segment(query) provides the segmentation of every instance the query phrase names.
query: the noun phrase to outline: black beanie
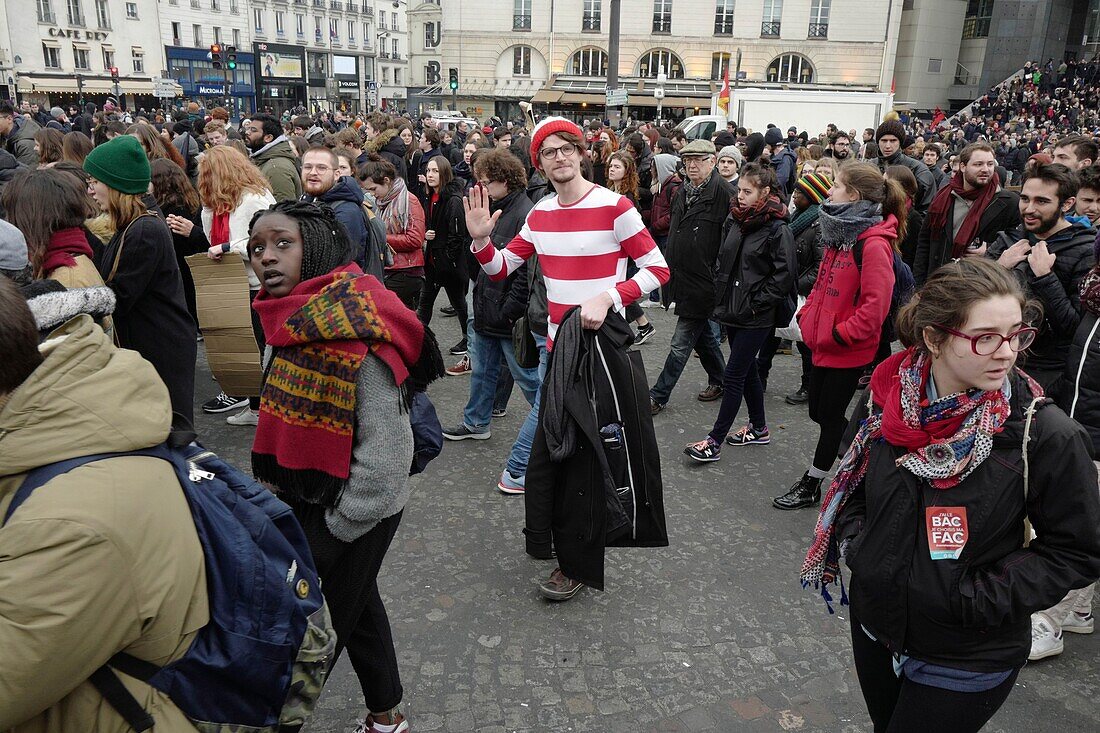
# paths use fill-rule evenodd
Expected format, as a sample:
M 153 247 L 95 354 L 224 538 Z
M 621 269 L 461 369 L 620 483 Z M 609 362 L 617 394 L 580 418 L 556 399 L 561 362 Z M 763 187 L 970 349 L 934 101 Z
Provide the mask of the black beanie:
M 876 143 L 884 136 L 893 136 L 897 138 L 900 145 L 905 139 L 906 135 L 904 125 L 898 120 L 887 120 L 880 124 L 876 132 L 875 137 Z

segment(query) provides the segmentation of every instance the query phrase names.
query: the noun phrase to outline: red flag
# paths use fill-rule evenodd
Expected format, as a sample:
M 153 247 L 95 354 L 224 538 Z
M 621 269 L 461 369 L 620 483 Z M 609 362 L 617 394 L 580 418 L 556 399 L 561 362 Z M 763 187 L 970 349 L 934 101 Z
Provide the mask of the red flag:
M 718 106 L 723 115 L 728 115 L 730 100 L 729 69 L 729 63 L 727 63 L 724 72 L 723 85 L 718 96 Z
M 934 111 L 931 123 L 931 127 L 934 129 L 942 122 L 946 119 L 946 116 L 939 106 L 937 106 Z

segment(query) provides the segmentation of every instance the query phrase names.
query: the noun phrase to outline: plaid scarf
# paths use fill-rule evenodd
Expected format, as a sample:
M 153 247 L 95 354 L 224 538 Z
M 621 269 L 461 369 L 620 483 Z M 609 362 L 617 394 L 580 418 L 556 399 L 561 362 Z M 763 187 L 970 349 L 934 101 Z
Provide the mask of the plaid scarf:
M 273 352 L 261 394 L 260 415 L 252 452 L 254 476 L 279 490 L 309 503 L 334 506 L 349 474 L 356 416 L 356 388 L 360 366 L 369 352 L 390 366 L 396 383 L 401 386 L 419 355 L 425 330 L 415 315 L 373 277 L 365 277 L 357 266 L 351 263 L 325 275 L 299 283 L 289 295 L 275 299 L 263 290 L 253 303 Z
M 760 199 L 754 205 L 747 207 L 740 206 L 735 196 L 731 200 L 730 215 L 740 224 L 741 230 L 745 234 L 755 231 L 774 219 L 784 221 L 787 217 L 787 209 L 777 196 L 771 196 L 766 199 Z
M 408 189 L 403 178 L 399 177 L 393 181 L 390 192 L 384 197 L 378 200 L 381 218 L 386 225 L 387 233 L 392 234 L 403 234 L 408 227 L 410 218 Z
M 820 589 L 829 611 L 833 612 L 827 586 L 835 581 L 841 589 L 841 605 L 848 604 L 841 577 L 839 543 L 835 535 L 836 521 L 852 492 L 866 477 L 869 461 L 869 446 L 882 441 L 907 449 L 907 453 L 897 460 L 897 465 L 926 480 L 936 489 L 946 490 L 958 485 L 990 455 L 994 435 L 999 432 L 1010 414 L 1010 389 L 1007 377 L 1000 390 L 990 392 L 975 390 L 943 396 L 929 403 L 925 395 L 932 362 L 926 355 L 911 348 L 891 356 L 874 371 L 869 392 L 882 398 L 874 401 L 881 409 L 864 420 L 822 502 L 813 540 L 802 566 L 800 576 L 803 587 L 811 585 Z M 1034 396 L 1042 396 L 1042 388 L 1023 372 L 1017 372 L 1026 380 Z

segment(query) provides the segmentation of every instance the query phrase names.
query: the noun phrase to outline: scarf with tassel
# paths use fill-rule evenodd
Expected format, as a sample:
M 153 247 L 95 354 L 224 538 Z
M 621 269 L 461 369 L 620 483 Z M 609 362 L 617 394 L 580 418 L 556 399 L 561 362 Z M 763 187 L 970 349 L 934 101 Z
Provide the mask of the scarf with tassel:
M 941 397 L 931 402 L 925 397 L 932 361 L 925 354 L 911 348 L 891 356 L 875 369 L 869 389 L 877 406 L 862 423 L 823 499 L 812 542 L 801 569 L 800 577 L 803 587 L 819 588 L 829 610 L 833 614 L 828 585 L 835 583 L 840 587 L 842 606 L 848 602 L 840 575 L 840 543 L 835 534 L 836 522 L 852 492 L 867 476 L 870 445 L 883 441 L 907 450 L 897 461 L 897 465 L 926 480 L 936 489 L 947 490 L 957 485 L 973 472 L 990 454 L 994 435 L 1001 431 L 1010 414 L 1010 389 L 1007 377 L 999 391 L 970 390 Z M 1016 370 L 1027 382 L 1034 396 L 1042 396 L 1042 388 L 1023 372 Z
M 252 466 L 256 478 L 276 488 L 277 492 L 310 503 L 334 507 L 349 475 L 357 411 L 356 388 L 360 368 L 368 353 L 378 357 L 391 369 L 396 383 L 402 385 L 419 356 L 424 342 L 424 327 L 391 291 L 384 289 L 375 278 L 364 276 L 358 266 L 351 263 L 322 276 L 299 283 L 288 295 L 276 299 L 263 290 L 253 303 L 273 352 L 261 393 L 259 421 L 252 451 Z
M 399 177 L 393 181 L 390 192 L 384 197 L 379 199 L 380 215 L 385 224 L 388 234 L 402 234 L 407 230 L 410 218 L 408 189 L 403 178 Z

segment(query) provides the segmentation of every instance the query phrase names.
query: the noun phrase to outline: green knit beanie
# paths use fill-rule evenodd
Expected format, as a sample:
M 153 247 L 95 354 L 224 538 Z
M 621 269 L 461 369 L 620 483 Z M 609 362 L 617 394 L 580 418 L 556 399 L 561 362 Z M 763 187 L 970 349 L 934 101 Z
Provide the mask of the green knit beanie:
M 135 137 L 128 135 L 119 135 L 113 139 L 94 148 L 84 160 L 83 168 L 91 176 L 109 187 L 126 194 L 141 195 L 147 193 L 151 178 L 150 164 L 145 152 L 140 143 Z

